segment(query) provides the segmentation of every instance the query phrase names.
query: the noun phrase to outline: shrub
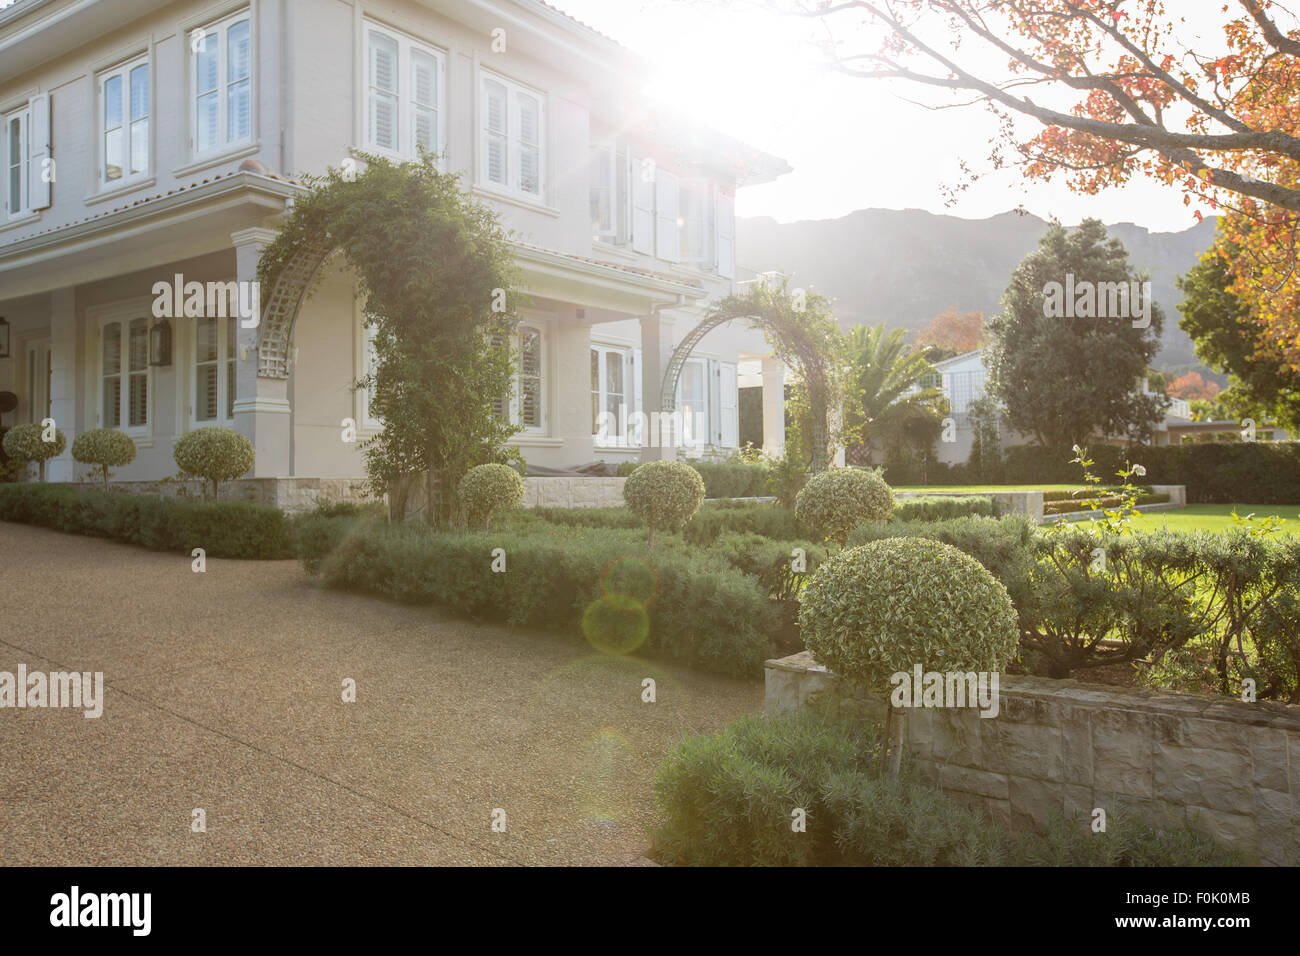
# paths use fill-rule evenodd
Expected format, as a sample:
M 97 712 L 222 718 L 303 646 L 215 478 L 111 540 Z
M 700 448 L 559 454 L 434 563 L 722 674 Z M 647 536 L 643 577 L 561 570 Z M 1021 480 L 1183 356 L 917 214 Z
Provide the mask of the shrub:
M 246 437 L 231 429 L 216 427 L 203 427 L 187 433 L 175 442 L 173 456 L 179 468 L 185 473 L 211 482 L 212 496 L 217 497 L 219 481 L 237 479 L 253 467 L 255 456 L 253 445 Z
M 505 464 L 483 464 L 470 469 L 461 479 L 456 492 L 471 524 L 476 525 L 481 521 L 484 532 L 489 531 L 491 518 L 495 513 L 516 507 L 522 501 L 525 491 L 524 482 L 516 470 Z
M 654 787 L 661 824 L 653 833 L 656 848 L 668 861 L 696 865 L 817 865 L 834 852 L 833 828 L 821 802 L 823 782 L 835 773 L 866 767 L 873 758 L 869 744 L 806 710 L 772 718 L 747 714 L 714 737 L 688 737 L 668 755 L 657 772 Z M 791 809 L 800 808 L 807 812 L 808 832 L 792 832 Z
M 83 432 L 75 438 L 72 447 L 72 456 L 78 463 L 93 465 L 98 469 L 102 477 L 104 489 L 108 490 L 109 476 L 109 468 L 125 466 L 136 458 L 136 446 L 134 440 L 119 430 L 101 428 Z
M 886 687 L 892 674 L 921 665 L 924 670 L 1000 671 L 1014 654 L 1019 636 L 1015 610 L 1005 588 L 978 562 L 950 545 L 919 538 L 881 540 L 838 553 L 827 560 L 811 578 L 804 594 L 799 620 L 808 648 L 817 660 L 853 684 L 877 690 Z
M 747 714 L 714 737 L 688 737 L 661 763 L 654 785 L 659 820 L 652 839 L 664 862 L 709 866 L 787 865 L 966 866 L 1038 865 L 1182 866 L 1239 864 L 1241 859 L 1206 836 L 1190 831 L 1161 832 L 1119 810 L 1111 814 L 1105 834 L 1093 834 L 1085 819 L 1070 824 L 1058 817 L 1045 832 L 1011 833 L 917 781 L 909 771 L 894 779 L 877 776 L 873 726 L 860 721 L 832 720 L 808 707 L 791 713 L 767 717 Z M 807 833 L 792 832 L 791 810 L 806 810 Z
M 547 527 L 489 534 L 435 533 L 426 529 L 367 520 L 310 516 L 299 521 L 296 534 L 302 566 L 328 587 L 377 594 L 408 603 L 435 605 L 476 618 L 502 621 L 508 625 L 586 636 L 598 647 L 621 644 L 633 617 L 644 623 L 641 652 L 731 674 L 758 674 L 769 651 L 778 616 L 755 580 L 721 564 L 716 557 L 661 548 L 650 556 L 638 531 Z M 496 547 L 506 550 L 507 573 L 492 573 L 491 554 Z
M 0 487 L 0 520 L 32 524 L 70 533 L 108 538 L 139 545 L 151 550 L 188 553 L 197 547 L 203 548 L 208 556 L 238 558 L 282 558 L 293 557 L 292 524 L 278 508 L 246 502 L 187 501 L 56 486 L 17 484 Z
M 893 492 L 876 471 L 854 468 L 832 468 L 812 476 L 797 495 L 795 511 L 800 520 L 821 538 L 843 546 L 850 531 L 863 522 L 887 520 L 894 506 Z
M 688 462 L 700 474 L 705 484 L 705 497 L 711 499 L 723 499 L 766 496 L 767 492 L 766 484 L 772 467 L 764 463 L 737 461 L 721 462 Z
M 659 460 L 640 465 L 625 482 L 623 493 L 628 506 L 649 527 L 649 542 L 653 546 L 654 530 L 675 530 L 685 524 L 699 509 L 705 494 L 704 482 L 697 471 L 683 462 L 672 460 Z
M 919 497 L 898 499 L 890 519 L 897 522 L 922 521 L 937 521 L 975 515 L 982 516 L 992 516 L 994 512 L 993 499 L 987 496 L 965 496 L 934 495 Z
M 8 430 L 3 439 L 3 449 L 10 458 L 23 462 L 38 462 L 40 481 L 45 481 L 45 464 L 47 459 L 61 455 L 66 448 L 66 437 L 61 430 L 54 429 L 54 440 L 50 441 L 43 440 L 44 427 L 39 424 L 32 423 L 15 426 Z

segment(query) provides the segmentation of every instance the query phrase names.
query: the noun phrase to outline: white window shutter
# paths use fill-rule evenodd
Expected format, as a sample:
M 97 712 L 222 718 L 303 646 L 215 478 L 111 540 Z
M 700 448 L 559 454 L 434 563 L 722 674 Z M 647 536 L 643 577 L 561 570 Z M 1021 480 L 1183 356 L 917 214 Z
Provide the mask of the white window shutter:
M 736 449 L 739 445 L 738 412 L 738 389 L 737 366 L 732 363 L 721 363 L 720 374 L 721 443 L 724 447 Z
M 650 255 L 654 255 L 655 241 L 655 219 L 654 212 L 655 190 L 655 179 L 649 172 L 655 168 L 645 158 L 637 157 L 630 160 L 630 191 L 632 198 L 632 246 L 634 251 Z
M 47 92 L 29 99 L 29 125 L 28 134 L 29 156 L 28 189 L 29 209 L 36 210 L 51 206 L 51 184 L 49 180 L 53 172 L 48 170 L 46 161 L 52 157 L 51 135 L 50 96 Z
M 715 204 L 717 244 L 717 269 L 720 276 L 727 278 L 735 278 L 734 199 L 719 192 Z
M 656 257 L 667 261 L 676 262 L 680 259 L 678 240 L 679 185 L 677 176 L 660 169 L 657 173 L 655 186 L 656 218 Z

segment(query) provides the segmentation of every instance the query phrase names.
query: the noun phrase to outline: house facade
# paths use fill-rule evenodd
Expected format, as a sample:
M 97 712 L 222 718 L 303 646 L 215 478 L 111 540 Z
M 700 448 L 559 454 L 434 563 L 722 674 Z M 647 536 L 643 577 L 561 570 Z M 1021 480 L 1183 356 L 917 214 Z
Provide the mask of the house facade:
M 68 438 L 97 426 L 121 429 L 138 444 L 136 461 L 114 473 L 119 480 L 156 480 L 176 473 L 171 446 L 186 431 L 212 425 L 233 427 L 255 442 L 254 478 L 363 476 L 361 442 L 382 427 L 356 383 L 369 369 L 368 332 L 356 283 L 338 262 L 327 264 L 284 344 L 282 375 L 266 374 L 267 327 L 218 297 L 196 315 L 167 315 L 159 296 L 198 284 L 246 291 L 282 216 L 302 190 L 301 175 L 360 165 L 366 152 L 401 160 L 429 151 L 511 231 L 527 304 L 521 311 L 515 388 L 509 396 L 483 396 L 522 430 L 513 440 L 531 465 L 552 468 L 676 455 L 722 456 L 738 446 L 738 378 L 758 376 L 774 401 L 764 403 L 765 446 L 781 446 L 784 372 L 760 334 L 734 322 L 705 336 L 681 371 L 678 399 L 690 443 L 681 449 L 654 447 L 635 422 L 658 411 L 661 383 L 673 349 L 736 282 L 734 206 L 737 191 L 788 172 L 784 161 L 653 109 L 639 93 L 647 65 L 611 40 L 538 0 L 21 0 L 0 12 L 0 142 L 5 160 L 0 232 L 0 315 L 9 324 L 9 355 L 0 359 L 0 389 L 18 397 L 2 426 L 52 419 Z M 76 481 L 80 468 L 67 453 L 48 465 L 49 481 Z

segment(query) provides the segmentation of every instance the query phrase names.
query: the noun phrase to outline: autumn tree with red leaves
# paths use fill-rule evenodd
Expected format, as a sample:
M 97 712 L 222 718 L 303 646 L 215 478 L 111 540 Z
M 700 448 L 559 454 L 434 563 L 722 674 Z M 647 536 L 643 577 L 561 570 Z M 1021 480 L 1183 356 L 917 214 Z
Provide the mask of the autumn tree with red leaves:
M 1183 191 L 1185 204 L 1201 203 L 1224 214 L 1218 247 L 1236 250 L 1234 292 L 1247 308 L 1248 320 L 1258 326 L 1259 349 L 1300 372 L 1300 276 L 1296 268 L 1300 202 L 1300 28 L 1291 12 L 1272 0 L 1225 0 L 1214 28 L 1200 33 L 1186 18 L 1184 5 L 1158 0 L 772 0 L 777 6 L 824 21 L 834 66 L 853 77 L 894 80 L 952 93 L 957 99 L 929 104 L 938 109 L 960 103 L 983 103 L 1004 121 L 991 158 L 996 166 L 1015 164 L 1030 178 L 1066 177 L 1071 188 L 1089 195 L 1143 175 Z M 1013 119 L 1018 116 L 1035 120 L 1043 128 L 1027 139 L 1016 136 Z

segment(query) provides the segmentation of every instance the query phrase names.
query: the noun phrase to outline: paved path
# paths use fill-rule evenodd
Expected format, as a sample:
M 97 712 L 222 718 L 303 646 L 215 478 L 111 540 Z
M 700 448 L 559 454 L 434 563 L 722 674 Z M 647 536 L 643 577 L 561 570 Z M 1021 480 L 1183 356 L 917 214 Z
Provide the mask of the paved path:
M 472 865 L 632 863 L 644 854 L 653 815 L 652 776 L 662 756 L 684 733 L 713 732 L 740 714 L 761 709 L 761 683 L 729 680 L 647 661 L 603 657 L 556 636 L 467 623 L 433 611 L 315 589 L 295 563 L 208 559 L 206 574 L 192 573 L 190 558 L 0 522 L 0 671 L 103 671 L 104 716 L 87 720 L 79 710 L 0 708 L 0 864 L 423 864 Z M 658 703 L 641 703 L 641 680 L 657 679 Z M 497 807 L 506 811 L 506 833 L 492 833 L 491 814 Z M 357 703 L 341 701 L 344 678 L 356 680 Z M 195 807 L 206 812 L 206 833 L 190 832 Z

